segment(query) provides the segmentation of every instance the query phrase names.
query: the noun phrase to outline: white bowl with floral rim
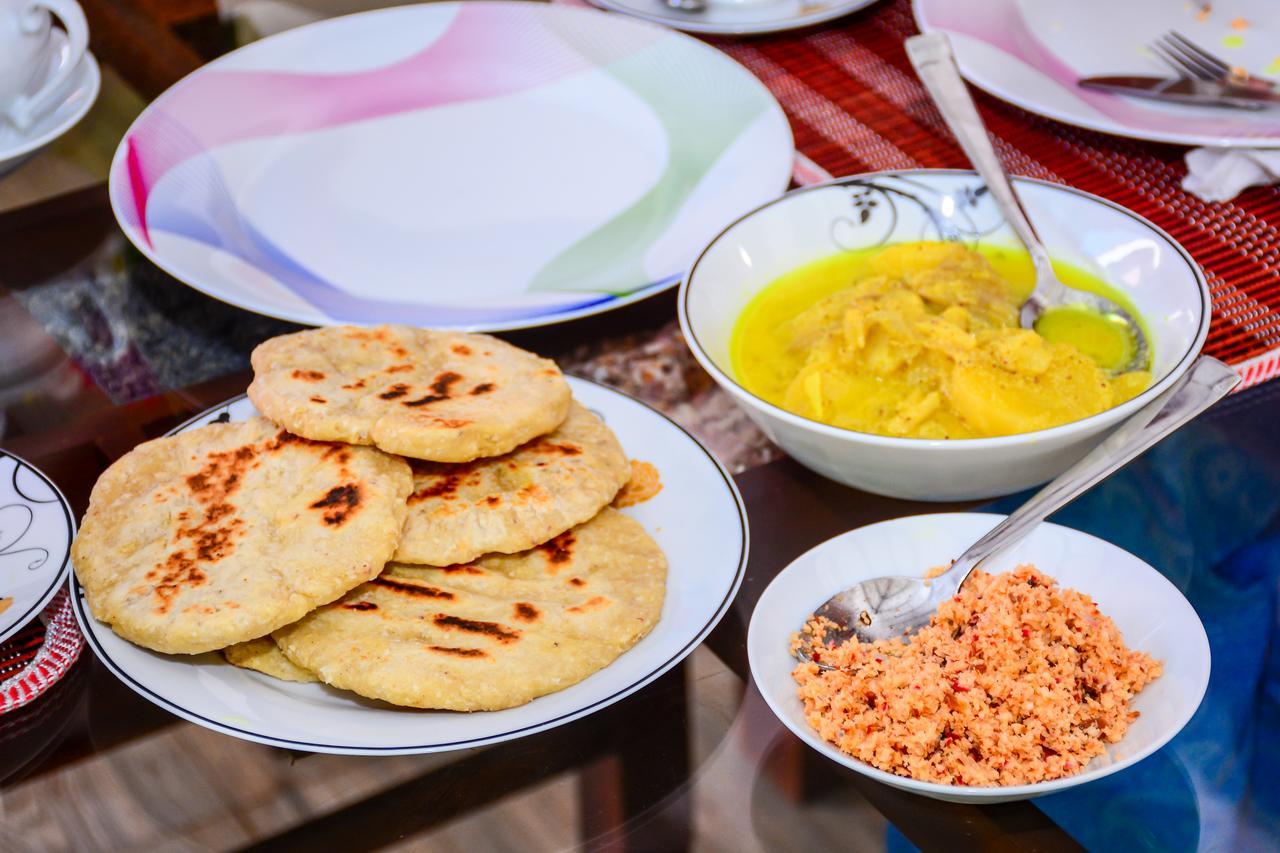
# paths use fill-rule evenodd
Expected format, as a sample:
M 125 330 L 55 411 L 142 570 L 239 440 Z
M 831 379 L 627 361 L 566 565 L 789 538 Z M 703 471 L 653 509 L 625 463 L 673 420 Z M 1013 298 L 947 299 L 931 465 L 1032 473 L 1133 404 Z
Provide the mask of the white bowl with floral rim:
M 1135 398 L 1099 414 L 1050 429 L 992 438 L 934 440 L 883 436 L 836 427 L 789 412 L 757 396 L 738 382 L 730 360 L 730 340 L 745 305 L 777 278 L 808 263 L 841 252 L 900 242 L 945 239 L 975 245 L 1015 246 L 1017 241 L 975 172 L 956 170 L 908 170 L 849 177 L 786 194 L 726 226 L 699 256 L 681 286 L 677 307 L 684 336 L 698 361 L 774 442 L 807 467 L 842 483 L 887 496 L 923 500 L 965 500 L 1009 494 L 1051 479 L 1082 457 L 1126 417 L 1167 389 L 1191 364 L 1207 337 L 1211 301 L 1202 270 L 1181 246 L 1153 223 L 1120 205 L 1073 188 L 1027 178 L 1014 178 L 1020 196 L 1052 257 L 1097 275 L 1128 298 L 1142 317 L 1151 337 L 1153 385 Z

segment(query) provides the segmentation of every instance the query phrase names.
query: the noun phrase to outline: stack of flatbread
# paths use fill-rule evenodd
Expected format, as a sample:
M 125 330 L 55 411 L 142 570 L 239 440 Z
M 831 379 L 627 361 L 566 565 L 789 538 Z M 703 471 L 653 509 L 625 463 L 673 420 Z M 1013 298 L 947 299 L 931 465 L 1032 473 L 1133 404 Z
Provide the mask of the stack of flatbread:
M 141 444 L 108 469 L 97 482 L 72 555 L 91 613 L 129 641 L 168 654 L 195 654 L 221 649 L 231 663 L 291 681 L 318 681 L 376 699 L 419 708 L 483 711 L 511 707 L 574 684 L 614 660 L 647 633 L 659 618 L 665 592 L 666 558 L 638 522 L 610 507 L 632 468 L 611 429 L 576 401 L 556 364 L 488 336 L 386 326 L 321 328 L 268 340 L 255 350 L 249 397 L 264 417 L 211 425 Z

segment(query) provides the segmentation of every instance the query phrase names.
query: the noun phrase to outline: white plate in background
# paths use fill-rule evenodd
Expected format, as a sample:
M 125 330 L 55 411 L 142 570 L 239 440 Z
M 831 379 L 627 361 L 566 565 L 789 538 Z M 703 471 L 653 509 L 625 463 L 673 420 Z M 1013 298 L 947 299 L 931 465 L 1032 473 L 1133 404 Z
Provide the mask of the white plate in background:
M 1201 18 L 1198 3 L 1175 0 L 1076 0 L 1066 3 L 1048 3 L 1035 0 L 914 0 L 914 14 L 922 32 L 948 32 L 962 73 L 971 82 L 995 96 L 1030 111 L 1069 124 L 1121 136 L 1186 145 L 1280 147 L 1280 109 L 1253 111 L 1160 103 L 1144 99 L 1081 89 L 1074 81 L 1083 76 L 1129 74 L 1173 76 L 1173 72 L 1146 47 L 1173 29 L 1230 64 L 1280 81 L 1280 16 L 1273 0 L 1213 0 L 1210 14 Z M 1233 28 L 1234 21 L 1243 21 L 1244 29 Z
M 876 0 L 708 0 L 704 11 L 690 13 L 672 9 L 664 0 L 589 0 L 597 6 L 659 23 L 672 28 L 694 33 L 736 35 L 759 34 L 785 31 L 813 25 L 847 15 L 871 5 Z

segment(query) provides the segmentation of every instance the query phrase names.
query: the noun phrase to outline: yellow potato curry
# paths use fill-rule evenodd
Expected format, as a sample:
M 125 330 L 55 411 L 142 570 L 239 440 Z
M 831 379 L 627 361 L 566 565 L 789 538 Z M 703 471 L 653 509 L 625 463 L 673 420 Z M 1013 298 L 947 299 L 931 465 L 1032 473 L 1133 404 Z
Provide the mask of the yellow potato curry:
M 1024 251 L 999 250 L 976 251 L 955 243 L 915 242 L 834 256 L 803 267 L 769 285 L 750 303 L 737 323 L 731 349 L 736 378 L 751 392 L 791 412 L 835 426 L 882 435 L 932 439 L 992 437 L 1049 428 L 1099 413 L 1137 395 L 1152 383 L 1145 369 L 1115 374 L 1106 368 L 1125 365 L 1133 353 L 1127 330 L 1081 309 L 1059 309 L 1043 318 L 1035 331 L 1019 328 L 1018 312 L 1033 284 L 1030 262 Z M 1089 274 L 1065 266 L 1057 270 L 1066 284 L 1097 292 L 1128 305 Z

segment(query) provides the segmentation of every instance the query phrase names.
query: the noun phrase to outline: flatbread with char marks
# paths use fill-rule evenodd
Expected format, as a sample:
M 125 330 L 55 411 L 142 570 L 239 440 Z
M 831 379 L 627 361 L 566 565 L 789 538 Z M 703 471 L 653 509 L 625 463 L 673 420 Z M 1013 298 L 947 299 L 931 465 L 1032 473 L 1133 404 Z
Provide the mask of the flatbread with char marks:
M 226 647 L 222 653 L 228 662 L 238 667 L 253 670 L 281 680 L 303 683 L 315 682 L 319 680 L 314 674 L 296 665 L 285 656 L 271 637 L 267 636 Z
M 596 416 L 575 401 L 566 420 L 555 431 L 526 443 L 504 456 L 457 464 L 411 461 L 415 482 L 404 530 L 394 561 L 439 566 L 468 562 L 488 553 L 514 553 L 533 547 L 596 515 L 627 481 L 631 468 L 613 432 Z
M 565 419 L 572 395 L 557 365 L 490 336 L 418 329 L 400 324 L 369 328 L 341 326 L 316 329 L 273 338 L 255 348 L 251 360 L 255 375 L 247 394 L 261 412 L 294 433 L 308 438 L 374 446 L 406 457 L 443 462 L 460 462 L 507 453 L 524 442 L 555 429 Z
M 413 480 L 406 461 L 371 448 L 312 441 L 290 434 L 262 417 L 246 421 L 212 425 L 141 444 L 107 469 L 97 482 L 71 555 L 91 613 L 127 640 L 160 652 L 193 654 L 214 650 L 268 634 L 379 574 L 397 545 Z
M 399 705 L 464 711 L 505 709 L 572 685 L 612 662 L 645 635 L 659 619 L 665 593 L 666 561 L 659 547 L 636 520 L 608 508 L 595 518 L 534 549 L 515 555 L 491 555 L 472 564 L 438 568 L 391 563 L 379 577 L 273 635 L 287 657 L 333 686 Z

